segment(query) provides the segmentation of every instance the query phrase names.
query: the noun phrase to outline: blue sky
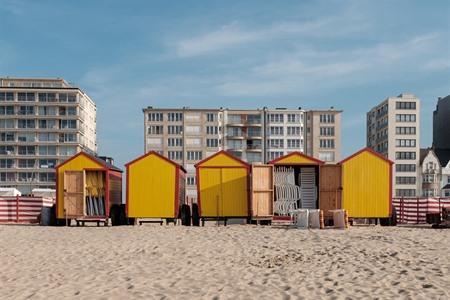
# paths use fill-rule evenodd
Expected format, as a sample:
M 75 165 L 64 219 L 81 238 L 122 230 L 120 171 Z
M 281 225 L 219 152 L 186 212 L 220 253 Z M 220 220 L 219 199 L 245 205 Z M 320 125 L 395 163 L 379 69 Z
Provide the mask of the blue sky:
M 175 107 L 220 107 L 239 108 L 267 107 L 343 108 L 343 157 L 365 146 L 365 113 L 374 105 L 387 97 L 410 91 L 422 100 L 422 146 L 431 145 L 432 112 L 438 97 L 450 94 L 450 1 L 424 1 L 209 1 L 46 1 L 0 0 L 0 76 L 28 77 L 62 77 L 85 90 L 98 104 L 98 138 L 100 154 L 114 156 L 119 166 L 143 153 L 143 106 Z

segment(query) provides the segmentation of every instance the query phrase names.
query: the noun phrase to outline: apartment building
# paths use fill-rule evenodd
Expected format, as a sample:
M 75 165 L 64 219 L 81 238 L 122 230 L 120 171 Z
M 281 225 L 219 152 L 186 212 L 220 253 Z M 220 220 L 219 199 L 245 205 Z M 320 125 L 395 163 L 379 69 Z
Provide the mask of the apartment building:
M 237 157 L 250 163 L 263 163 L 295 151 L 305 152 L 307 148 L 305 122 L 307 113 L 311 113 L 312 119 L 317 115 L 318 121 L 311 125 L 311 132 L 318 133 L 310 138 L 310 145 L 315 145 L 314 137 L 321 137 L 328 140 L 333 140 L 333 144 L 324 144 L 322 148 L 319 141 L 313 153 L 316 158 L 323 157 L 323 153 L 333 153 L 326 158 L 331 162 L 338 160 L 340 156 L 340 111 L 328 110 L 322 115 L 333 115 L 330 119 L 320 118 L 321 113 L 313 111 L 307 112 L 301 109 L 287 109 L 283 108 L 273 109 L 266 108 L 250 110 L 214 109 L 193 109 L 186 107 L 179 109 L 165 109 L 148 107 L 143 109 L 145 134 L 145 152 L 155 151 L 184 166 L 187 171 L 187 196 L 195 198 L 196 194 L 195 163 L 220 150 L 225 150 Z M 320 127 L 333 128 L 329 130 L 321 130 Z
M 82 90 L 61 79 L 0 78 L 0 187 L 15 187 L 24 194 L 29 194 L 33 188 L 55 188 L 55 166 L 80 150 L 96 153 L 97 149 L 96 132 L 96 105 Z
M 419 168 L 420 148 L 420 100 L 412 94 L 403 93 L 397 97 L 389 97 L 373 108 L 367 114 L 367 146 L 380 153 L 394 162 L 395 166 L 393 172 L 393 196 L 400 197 L 420 196 Z
M 306 112 L 306 114 L 305 153 L 308 155 L 329 163 L 338 163 L 341 159 L 341 122 L 342 110 L 336 110 L 332 107 L 327 110 L 311 110 Z

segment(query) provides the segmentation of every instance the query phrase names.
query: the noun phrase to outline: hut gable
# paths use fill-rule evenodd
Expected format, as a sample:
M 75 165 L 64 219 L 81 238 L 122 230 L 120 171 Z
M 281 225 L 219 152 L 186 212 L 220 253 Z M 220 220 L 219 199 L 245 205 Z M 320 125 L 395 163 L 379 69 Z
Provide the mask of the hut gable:
M 201 161 L 194 166 L 199 167 L 208 167 L 212 166 L 217 167 L 244 167 L 249 168 L 249 164 L 233 156 L 227 152 L 222 150 L 211 156 Z
M 181 166 L 169 159 L 161 155 L 154 151 L 151 151 L 137 158 L 130 162 L 125 165 L 127 168 L 133 165 L 146 164 L 150 164 L 154 163 L 159 164 L 165 165 L 163 164 L 168 164 L 180 169 L 184 172 L 186 173 L 185 169 Z
M 293 165 L 320 165 L 324 164 L 324 162 L 315 158 L 306 155 L 300 152 L 296 151 L 269 162 L 269 164 L 280 165 L 286 164 Z
M 339 164 L 344 164 L 349 161 L 358 160 L 368 160 L 373 159 L 380 160 L 388 164 L 392 165 L 394 163 L 388 159 L 380 154 L 374 151 L 370 148 L 366 147 L 341 161 Z

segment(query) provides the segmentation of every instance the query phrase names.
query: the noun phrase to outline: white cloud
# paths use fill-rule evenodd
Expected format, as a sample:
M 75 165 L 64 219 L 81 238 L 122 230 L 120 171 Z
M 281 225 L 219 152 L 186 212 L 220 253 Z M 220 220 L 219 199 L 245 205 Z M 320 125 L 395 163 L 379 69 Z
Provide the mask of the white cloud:
M 432 59 L 426 63 L 423 67 L 424 70 L 432 71 L 436 71 L 450 69 L 450 56 L 446 58 L 442 58 Z

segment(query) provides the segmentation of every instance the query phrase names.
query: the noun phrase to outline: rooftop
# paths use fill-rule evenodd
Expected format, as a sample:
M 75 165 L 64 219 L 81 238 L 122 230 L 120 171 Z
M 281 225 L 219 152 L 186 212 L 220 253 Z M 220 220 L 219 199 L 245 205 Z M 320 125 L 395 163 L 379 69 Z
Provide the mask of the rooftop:
M 22 78 L 4 77 L 0 77 L 0 87 L 11 87 L 18 88 L 16 87 L 29 88 L 75 88 L 64 79 L 60 78 Z

